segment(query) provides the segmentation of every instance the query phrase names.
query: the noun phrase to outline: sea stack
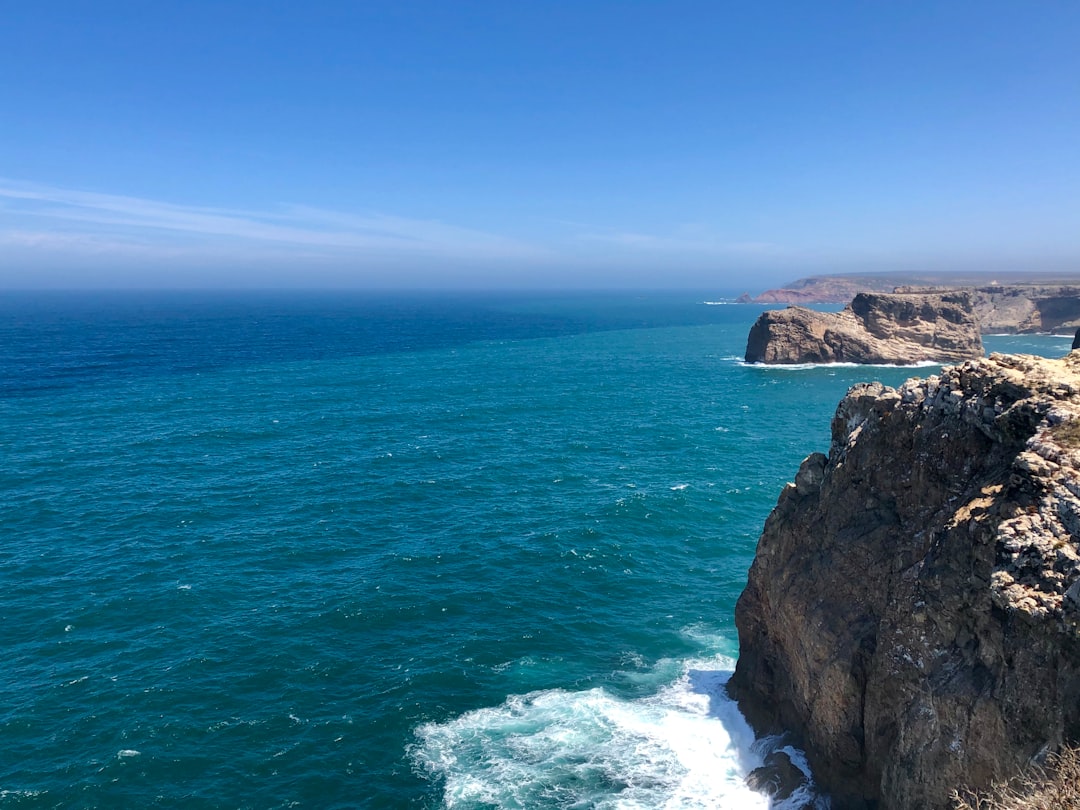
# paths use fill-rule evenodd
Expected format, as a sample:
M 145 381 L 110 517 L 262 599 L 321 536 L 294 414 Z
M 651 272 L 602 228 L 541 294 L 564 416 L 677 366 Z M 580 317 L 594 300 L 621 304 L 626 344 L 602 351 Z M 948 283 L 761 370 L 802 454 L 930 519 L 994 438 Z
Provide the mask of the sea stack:
M 1059 360 L 997 354 L 943 370 L 940 376 L 908 381 L 897 390 L 874 383 L 854 386 L 836 408 L 829 451 L 808 456 L 767 519 L 736 615 L 741 653 L 728 689 L 760 732 L 789 731 L 807 750 L 817 783 L 832 795 L 834 810 L 933 810 L 950 806 L 950 791 L 1006 779 L 1064 743 L 1080 741 L 1080 351 Z
M 984 355 L 979 328 L 968 292 L 958 291 L 938 294 L 897 294 L 859 293 L 842 312 L 822 312 L 797 306 L 763 313 L 750 330 L 745 356 L 746 362 L 773 364 L 829 363 L 847 362 L 908 365 L 920 362 L 959 362 Z

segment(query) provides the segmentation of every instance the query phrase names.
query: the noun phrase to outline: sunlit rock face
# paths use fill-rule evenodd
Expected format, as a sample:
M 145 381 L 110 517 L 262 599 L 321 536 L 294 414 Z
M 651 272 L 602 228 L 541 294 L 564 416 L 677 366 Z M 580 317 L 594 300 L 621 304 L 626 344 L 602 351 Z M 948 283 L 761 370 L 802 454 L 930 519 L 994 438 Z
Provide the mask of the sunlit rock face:
M 773 364 L 829 363 L 839 362 L 876 363 L 908 365 L 920 362 L 957 362 L 983 356 L 983 348 L 970 297 L 965 291 L 940 294 L 893 294 L 859 293 L 842 312 L 821 312 L 797 306 L 763 313 L 750 330 L 745 357 L 747 362 Z
M 1080 286 L 1070 285 L 993 285 L 971 288 L 972 303 L 983 334 L 1052 332 L 1066 334 L 1080 326 Z M 916 286 L 896 287 L 895 292 L 929 292 Z
M 1060 360 L 1000 355 L 944 369 L 940 376 L 910 380 L 897 390 L 869 383 L 853 387 L 835 411 L 830 452 L 809 457 L 768 518 L 736 613 L 741 653 L 729 689 L 759 731 L 790 731 L 807 749 L 817 782 L 834 795 L 834 809 L 922 810 L 947 807 L 951 790 L 1004 778 L 1066 740 L 1080 740 L 1080 351 Z

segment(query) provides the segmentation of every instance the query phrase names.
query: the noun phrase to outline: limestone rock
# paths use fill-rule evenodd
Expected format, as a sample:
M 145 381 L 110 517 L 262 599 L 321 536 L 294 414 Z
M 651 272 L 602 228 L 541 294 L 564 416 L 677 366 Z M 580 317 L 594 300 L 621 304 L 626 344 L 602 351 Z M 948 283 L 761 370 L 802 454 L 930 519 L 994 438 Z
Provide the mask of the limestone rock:
M 1051 276 L 1016 273 L 1003 276 L 987 273 L 938 274 L 908 273 L 824 275 L 800 279 L 781 288 L 765 291 L 754 298 L 756 303 L 805 305 L 819 303 L 845 303 L 861 292 L 940 293 L 967 290 L 972 298 L 972 304 L 983 334 L 1050 332 L 1068 335 L 1080 326 L 1080 286 L 1075 275 Z
M 891 389 L 875 383 L 855 386 L 837 407 L 828 457 L 811 456 L 781 495 L 763 530 L 747 585 L 735 611 L 741 652 L 729 689 L 761 733 L 789 732 L 805 746 L 817 784 L 833 796 L 833 809 L 930 810 L 948 807 L 953 788 L 980 788 L 1014 774 L 1028 762 L 1067 741 L 1080 741 L 1080 351 L 1059 360 L 994 354 Z
M 830 313 L 797 307 L 763 313 L 750 331 L 745 358 L 747 362 L 774 364 L 823 363 L 837 362 L 911 364 L 922 361 L 955 362 L 983 356 L 983 347 L 969 296 L 963 292 L 940 294 L 891 294 L 859 293 L 842 312 Z
M 984 334 L 1054 332 L 1067 334 L 1080 326 L 1080 285 L 1040 285 L 1012 284 L 980 286 L 969 288 L 974 309 Z M 896 291 L 905 293 L 930 292 L 928 288 L 909 286 L 898 287 Z

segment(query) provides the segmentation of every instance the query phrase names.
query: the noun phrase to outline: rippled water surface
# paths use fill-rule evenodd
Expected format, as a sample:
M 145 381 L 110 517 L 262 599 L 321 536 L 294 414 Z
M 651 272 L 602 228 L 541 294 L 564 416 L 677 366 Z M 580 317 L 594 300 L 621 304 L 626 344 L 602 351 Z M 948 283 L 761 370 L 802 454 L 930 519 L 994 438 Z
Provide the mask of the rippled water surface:
M 741 782 L 761 755 L 721 688 L 737 654 L 733 612 L 763 519 L 804 455 L 827 447 L 830 414 L 849 384 L 872 377 L 896 384 L 910 373 L 892 368 L 768 370 L 738 362 L 758 306 L 705 306 L 713 295 L 472 296 L 225 295 L 22 295 L 0 298 L 1 515 L 0 807 L 765 807 Z M 1064 354 L 1066 338 L 1023 338 L 1042 354 Z M 993 338 L 995 351 L 1021 339 Z

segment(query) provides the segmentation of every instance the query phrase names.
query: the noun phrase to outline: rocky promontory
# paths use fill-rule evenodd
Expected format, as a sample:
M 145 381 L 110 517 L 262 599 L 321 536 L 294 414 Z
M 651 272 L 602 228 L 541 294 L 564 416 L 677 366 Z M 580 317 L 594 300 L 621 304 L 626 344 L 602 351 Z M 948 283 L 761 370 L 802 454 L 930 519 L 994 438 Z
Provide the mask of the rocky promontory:
M 970 288 L 974 310 L 984 334 L 1047 333 L 1070 333 L 1080 327 L 1080 285 L 990 285 Z M 931 288 L 915 286 L 896 287 L 897 293 L 944 292 L 947 288 Z
M 996 276 L 988 273 L 880 273 L 812 276 L 796 280 L 781 288 L 767 290 L 750 299 L 755 303 L 804 305 L 811 304 L 844 303 L 860 292 L 926 293 L 968 290 L 983 334 L 1052 332 L 1066 334 L 1080 327 L 1080 281 L 1075 273 L 1062 277 L 1017 273 Z
M 764 312 L 750 330 L 745 357 L 750 363 L 785 364 L 850 362 L 909 365 L 920 362 L 955 362 L 983 356 L 983 349 L 979 329 L 968 294 L 963 291 L 940 294 L 894 294 L 860 293 L 840 312 L 823 312 L 795 306 L 780 310 Z
M 1059 360 L 995 354 L 892 389 L 875 383 L 854 386 L 836 409 L 829 452 L 808 456 L 768 517 L 736 615 L 741 651 L 729 689 L 753 724 L 762 732 L 789 731 L 806 749 L 817 782 L 832 795 L 834 809 L 929 810 L 948 807 L 953 789 L 985 787 L 1048 755 L 1063 743 L 1080 741 L 1080 351 Z
M 844 275 L 818 276 L 799 279 L 781 288 L 770 289 L 759 294 L 752 299 L 755 303 L 796 305 L 828 303 L 846 303 L 860 292 L 893 292 L 898 284 L 918 283 L 921 279 L 909 277 L 900 282 L 896 277 L 885 275 L 865 274 L 863 275 Z

